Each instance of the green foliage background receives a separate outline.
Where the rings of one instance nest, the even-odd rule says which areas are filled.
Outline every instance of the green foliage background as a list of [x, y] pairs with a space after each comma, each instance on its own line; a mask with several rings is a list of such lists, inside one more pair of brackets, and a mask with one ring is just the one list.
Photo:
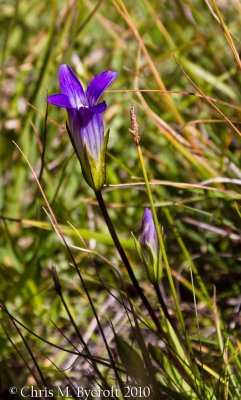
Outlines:
[[[241, 171], [240, 166], [240, 67], [222, 28], [212, 1], [151, 0], [57, 1], [16, 0], [0, 2], [1, 50], [1, 132], [0, 158], [1, 162], [0, 222], [0, 300], [12, 314], [37, 334], [64, 347], [68, 344], [52, 322], [72, 341], [77, 343], [73, 329], [54, 289], [51, 266], [56, 265], [66, 298], [76, 323], [82, 333], [89, 329], [93, 316], [73, 267], [46, 211], [46, 205], [31, 171], [14, 142], [18, 144], [38, 176], [42, 168], [41, 185], [56, 217], [71, 245], [83, 248], [82, 238], [87, 247], [107, 258], [119, 271], [124, 279], [128, 280], [104, 223], [92, 192], [85, 183], [65, 129], [66, 111], [49, 106], [46, 114], [46, 95], [59, 91], [57, 70], [60, 64], [65, 63], [75, 70], [85, 88], [93, 76], [106, 69], [118, 70], [119, 77], [105, 95], [109, 107], [104, 116], [106, 128], [111, 128], [107, 159], [107, 184], [103, 194], [115, 227], [134, 266], [134, 270], [146, 293], [155, 306], [153, 293], [135, 249], [131, 231], [137, 234], [144, 208], [148, 203], [137, 151], [129, 130], [130, 124], [129, 111], [131, 104], [135, 104], [141, 135], [141, 143], [150, 180], [154, 182], [153, 195], [160, 223], [163, 229], [166, 248], [190, 337], [194, 342], [198, 340], [190, 272], [190, 258], [194, 262], [211, 299], [215, 286], [224, 338], [229, 334], [235, 346], [236, 373], [239, 377], [240, 321], [239, 311], [241, 275], [240, 252], [241, 233], [240, 226]], [[85, 251], [72, 249], [99, 313], [110, 297], [105, 287], [120, 289], [113, 268], [97, 254], [93, 255], [94, 265]], [[198, 285], [194, 274], [200, 335], [206, 341], [203, 353], [204, 362], [219, 375], [222, 368], [222, 356], [217, 351], [218, 343], [213, 314]], [[1, 329], [0, 348], [0, 381], [4, 391], [12, 383], [21, 386], [31, 382], [28, 370]], [[22, 330], [49, 381], [53, 383], [62, 376], [51, 363], [49, 358], [60, 366], [68, 356]], [[239, 33], [241, 6], [237, 0], [219, 0], [217, 4], [238, 54], [240, 47]], [[13, 341], [25, 358], [30, 360], [21, 338], [3, 311], [1, 318]], [[176, 316], [164, 270], [162, 281], [167, 305]], [[91, 334], [91, 348], [105, 356], [97, 330]], [[119, 311], [118, 304], [101, 317], [104, 325], [109, 325], [108, 316], [115, 318]], [[117, 324], [117, 328], [128, 337], [128, 328]], [[86, 378], [86, 368], [79, 369], [79, 377]], [[70, 223], [79, 231], [79, 236]]]

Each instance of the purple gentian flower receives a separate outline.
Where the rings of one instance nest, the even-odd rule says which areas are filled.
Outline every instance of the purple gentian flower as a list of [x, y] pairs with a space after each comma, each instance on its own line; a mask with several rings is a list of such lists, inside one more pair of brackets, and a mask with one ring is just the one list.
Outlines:
[[81, 164], [83, 174], [88, 184], [96, 191], [100, 190], [105, 182], [105, 157], [109, 131], [105, 135], [102, 113], [106, 110], [107, 106], [105, 101], [98, 104], [99, 99], [105, 91], [117, 76], [117, 72], [109, 71], [105, 71], [96, 76], [88, 85], [85, 92], [79, 80], [72, 70], [68, 65], [62, 64], [59, 69], [59, 81], [61, 90], [61, 94], [56, 94], [50, 95], [47, 99], [48, 102], [56, 106], [66, 108], [68, 113], [69, 125], [67, 127], [73, 146]]
[[157, 255], [158, 249], [158, 240], [155, 226], [151, 210], [149, 208], [145, 208], [144, 213], [142, 218], [142, 222], [139, 239], [139, 242], [143, 249], [145, 253], [147, 249], [151, 248], [155, 255]]
[[134, 235], [133, 235], [136, 248], [139, 256], [146, 270], [149, 280], [153, 283], [159, 282], [161, 276], [160, 272], [161, 272], [159, 267], [160, 263], [159, 252], [159, 244], [156, 229], [151, 210], [149, 208], [145, 208], [142, 219], [142, 223], [139, 236], [137, 240]]

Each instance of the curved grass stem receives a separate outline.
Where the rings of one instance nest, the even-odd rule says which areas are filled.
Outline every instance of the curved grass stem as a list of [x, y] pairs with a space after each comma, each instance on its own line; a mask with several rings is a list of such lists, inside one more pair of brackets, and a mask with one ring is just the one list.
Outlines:
[[[185, 325], [183, 317], [178, 299], [174, 283], [172, 276], [171, 271], [166, 251], [163, 237], [157, 216], [151, 191], [151, 189], [148, 178], [147, 173], [145, 166], [143, 155], [141, 148], [139, 144], [137, 144], [137, 148], [139, 157], [146, 186], [149, 201], [156, 229], [158, 239], [160, 247], [159, 258], [159, 264], [158, 268], [162, 268], [161, 261], [163, 259], [167, 275], [171, 290], [173, 298], [183, 332], [185, 333]], [[160, 275], [161, 277], [160, 271], [157, 271], [157, 276]]]
[[129, 276], [136, 291], [143, 303], [158, 331], [163, 335], [163, 331], [159, 321], [152, 307], [146, 297], [135, 276], [129, 261], [123, 248], [116, 233], [115, 229], [110, 218], [104, 201], [102, 195], [101, 191], [97, 191], [95, 194], [104, 219], [108, 228], [114, 243], [119, 254], [125, 266]]

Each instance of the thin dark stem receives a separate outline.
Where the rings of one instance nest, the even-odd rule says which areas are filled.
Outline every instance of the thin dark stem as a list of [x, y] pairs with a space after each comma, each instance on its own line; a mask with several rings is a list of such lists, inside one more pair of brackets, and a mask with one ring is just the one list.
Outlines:
[[135, 325], [136, 338], [139, 344], [142, 353], [144, 364], [145, 362], [146, 369], [148, 373], [148, 377], [151, 383], [153, 392], [153, 400], [159, 399], [160, 398], [160, 394], [158, 388], [158, 386], [155, 375], [155, 371], [147, 348], [140, 328], [139, 325], [132, 303], [130, 301], [130, 307], [131, 307]]
[[158, 299], [164, 314], [167, 319], [173, 327], [176, 332], [176, 327], [175, 327], [171, 317], [165, 303], [159, 287], [158, 283], [153, 283], [154, 288]]
[[[96, 364], [94, 359], [92, 357], [87, 345], [79, 332], [68, 306], [62, 294], [60, 295], [61, 299], [61, 300], [73, 326], [74, 326], [76, 333], [80, 340], [82, 345], [92, 361], [94, 370], [98, 373], [98, 375], [107, 389], [107, 391], [111, 389], [109, 385], [104, 378], [100, 372]], [[107, 349], [110, 360], [111, 365], [116, 375], [119, 384], [124, 394], [124, 385], [122, 385], [122, 381], [120, 380], [117, 368], [115, 364], [110, 350], [106, 340], [105, 335], [103, 338]]]
[[[123, 385], [113, 358], [109, 345], [106, 338], [95, 308], [84, 280], [79, 270], [71, 251], [63, 235], [64, 244], [65, 243], [66, 244], [66, 248], [71, 259], [74, 265], [76, 272], [77, 272], [85, 292], [87, 296], [88, 300], [93, 312], [104, 343], [110, 360], [110, 363], [114, 371], [121, 390], [124, 394], [124, 385]], [[60, 287], [59, 284], [57, 273], [55, 269], [54, 270], [52, 269], [55, 285], [55, 289], [58, 294], [59, 295], [64, 306], [75, 329], [78, 331], [78, 329], [76, 326], [67, 306], [67, 304], [64, 299], [62, 295], [61, 285]], [[98, 369], [95, 370], [98, 371], [98, 375], [100, 375], [100, 373]], [[78, 335], [79, 339], [82, 336]], [[83, 346], [83, 341], [82, 344]]]
[[116, 233], [115, 229], [110, 218], [104, 201], [102, 195], [101, 191], [95, 192], [97, 200], [103, 216], [112, 238], [122, 260], [126, 268], [133, 285], [137, 293], [140, 297], [143, 303], [154, 323], [156, 327], [161, 334], [163, 333], [161, 326], [157, 317], [149, 302], [144, 294], [142, 289], [139, 284], [135, 276], [129, 261], [123, 248]]
[[181, 343], [183, 343], [183, 340], [171, 316], [172, 315], [170, 315], [165, 303], [159, 286], [158, 283], [153, 283], [153, 288], [154, 286], [155, 291], [161, 307], [166, 318], [168, 320], [174, 331], [177, 335]]
[[35, 367], [38, 372], [44, 387], [48, 386], [47, 385], [45, 378], [38, 364], [37, 360], [32, 351], [26, 340], [21, 331], [18, 327], [14, 320], [10, 317], [12, 322], [14, 326], [21, 338], [25, 346], [31, 357]]
[[[85, 351], [89, 358], [89, 360], [88, 361], [95, 371], [103, 383], [106, 384], [106, 382], [103, 376], [100, 372], [99, 369], [96, 364], [95, 360], [93, 359], [88, 347], [79, 331], [78, 327], [77, 326], [66, 302], [62, 294], [62, 292], [60, 296], [63, 305], [68, 315], [71, 322], [74, 327], [76, 333]], [[109, 384], [108, 387], [109, 389]]]
[[[43, 338], [34, 332], [30, 330], [27, 326], [22, 323], [12, 315], [9, 312], [4, 305], [0, 303], [0, 309], [6, 313], [10, 318], [32, 335], [43, 342], [55, 348], [68, 353], [72, 355], [74, 355], [82, 357], [87, 360], [91, 360], [93, 359], [98, 363], [101, 365], [109, 367], [111, 366], [106, 358], [100, 358], [96, 356], [91, 355], [91, 358], [87, 355], [85, 353], [81, 352], [77, 349], [76, 351], [70, 350], [65, 347], [58, 346], [58, 345]], [[61, 333], [70, 344], [76, 349], [76, 348], [73, 343], [71, 343], [65, 335], [64, 335], [62, 331]], [[56, 325], [52, 322], [56, 328], [57, 329], [59, 330]], [[124, 371], [119, 368], [120, 373]]]
[[12, 340], [10, 336], [9, 335], [7, 330], [1, 320], [0, 323], [0, 324], [7, 338], [11, 344], [14, 348], [16, 352], [22, 360], [32, 375], [35, 380], [37, 384], [40, 389], [42, 388], [42, 385], [36, 375], [34, 371], [29, 365], [21, 353], [18, 348]]

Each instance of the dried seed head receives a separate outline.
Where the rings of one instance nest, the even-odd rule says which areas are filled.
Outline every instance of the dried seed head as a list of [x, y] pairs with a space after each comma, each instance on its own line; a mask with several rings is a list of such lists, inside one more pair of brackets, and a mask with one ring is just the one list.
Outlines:
[[130, 109], [130, 110], [131, 128], [129, 130], [131, 133], [133, 137], [134, 141], [136, 145], [139, 145], [140, 141], [139, 127], [138, 124], [137, 120], [134, 106], [132, 105]]

